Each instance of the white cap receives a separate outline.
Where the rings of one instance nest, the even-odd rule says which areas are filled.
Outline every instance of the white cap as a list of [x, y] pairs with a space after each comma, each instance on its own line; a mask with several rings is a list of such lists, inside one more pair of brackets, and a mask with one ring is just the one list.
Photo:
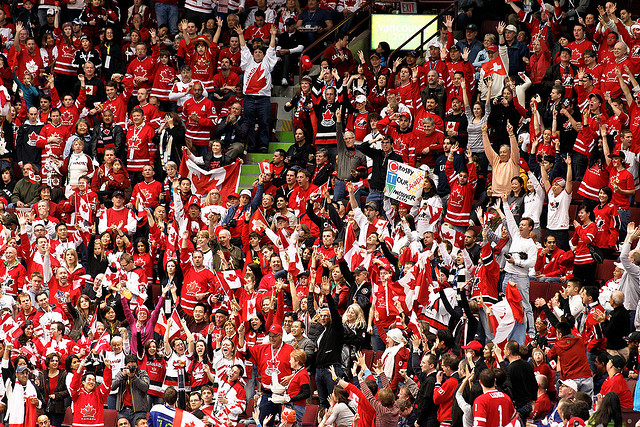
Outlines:
[[518, 31], [516, 26], [512, 24], [511, 24], [507, 26], [506, 26], [505, 30], [514, 32], [518, 33], [516, 32]]
[[240, 196], [241, 196], [245, 195], [251, 197], [251, 191], [247, 189], [245, 189], [240, 192]]
[[578, 387], [576, 382], [574, 380], [568, 379], [566, 380], [561, 380], [560, 383], [561, 384], [566, 386], [570, 388], [576, 392], [578, 391]]
[[366, 96], [361, 94], [355, 97], [355, 102], [358, 103], [366, 103], [367, 101], [367, 100]]
[[397, 328], [393, 328], [387, 332], [387, 336], [393, 340], [395, 342], [399, 344], [403, 344], [407, 343], [401, 331]]
[[428, 48], [432, 47], [436, 47], [437, 48], [442, 49], [442, 46], [438, 39], [433, 38], [427, 45]]

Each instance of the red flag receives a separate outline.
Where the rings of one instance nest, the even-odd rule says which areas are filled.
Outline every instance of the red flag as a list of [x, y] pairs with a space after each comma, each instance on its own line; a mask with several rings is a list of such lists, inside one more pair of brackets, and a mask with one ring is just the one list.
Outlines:
[[199, 196], [204, 196], [208, 194], [210, 190], [217, 186], [220, 190], [222, 200], [226, 200], [229, 194], [236, 192], [240, 175], [241, 164], [237, 162], [230, 165], [206, 171], [199, 167], [184, 154], [179, 169], [180, 176], [185, 177], [191, 180], [193, 193]]
[[505, 76], [507, 75], [507, 71], [502, 60], [500, 56], [481, 65], [484, 71], [485, 78], [492, 74], [495, 74]]
[[360, 251], [360, 247], [358, 241], [355, 231], [353, 227], [353, 223], [349, 223], [348, 222], [345, 237], [344, 249], [345, 247], [344, 258], [349, 266], [352, 272], [357, 266], [362, 265], [363, 258]]
[[176, 408], [173, 423], [173, 427], [205, 427], [204, 422], [197, 418], [192, 414], [188, 412]]
[[259, 207], [254, 213], [251, 217], [249, 224], [250, 228], [249, 232], [254, 231], [261, 233], [263, 229], [259, 224], [261, 223], [267, 225], [267, 221], [263, 214], [261, 209]]
[[[232, 290], [238, 289], [243, 286], [243, 279], [239, 275], [241, 271], [239, 270], [226, 270], [228, 271], [223, 271], [216, 273], [219, 279], [225, 289], [225, 291], [229, 289]], [[230, 295], [232, 293], [227, 293]]]
[[111, 351], [110, 340], [110, 336], [108, 332], [109, 331], [105, 331], [100, 337], [97, 341], [94, 346], [94, 350], [99, 353], [105, 352], [107, 351]]
[[28, 172], [28, 179], [30, 183], [35, 184], [39, 184], [41, 179], [40, 176], [35, 175], [35, 174], [32, 169], [29, 169]]
[[24, 423], [24, 427], [36, 427], [37, 423], [37, 417], [38, 419], [37, 410], [35, 404], [31, 402], [31, 398], [26, 398], [26, 405]]
[[272, 166], [269, 160], [270, 159], [265, 159], [264, 161], [259, 163], [259, 168], [261, 173], [265, 174], [270, 173], [272, 173]]

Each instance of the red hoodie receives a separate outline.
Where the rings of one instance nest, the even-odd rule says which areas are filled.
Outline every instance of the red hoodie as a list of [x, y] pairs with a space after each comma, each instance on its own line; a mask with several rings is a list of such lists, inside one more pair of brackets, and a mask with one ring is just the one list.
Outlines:
[[371, 405], [368, 400], [361, 391], [350, 382], [346, 388], [346, 391], [356, 396], [358, 405], [358, 413], [362, 427], [373, 427], [376, 414], [375, 409]]
[[561, 355], [561, 380], [572, 379], [579, 379], [591, 377], [591, 373], [586, 356], [586, 349], [582, 337], [573, 335], [568, 335], [558, 339], [547, 355], [551, 359]]

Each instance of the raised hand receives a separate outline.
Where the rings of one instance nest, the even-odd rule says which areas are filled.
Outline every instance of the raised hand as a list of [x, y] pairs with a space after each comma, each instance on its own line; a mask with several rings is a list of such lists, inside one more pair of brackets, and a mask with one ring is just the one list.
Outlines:
[[448, 32], [452, 32], [453, 21], [453, 17], [449, 15], [447, 15], [446, 17], [445, 15], [444, 23], [448, 31]]
[[471, 51], [468, 47], [464, 49], [462, 53], [462, 57], [463, 61], [468, 62], [469, 56]]
[[506, 27], [506, 23], [502, 21], [501, 21], [497, 24], [496, 29], [498, 34], [501, 35], [503, 34]]

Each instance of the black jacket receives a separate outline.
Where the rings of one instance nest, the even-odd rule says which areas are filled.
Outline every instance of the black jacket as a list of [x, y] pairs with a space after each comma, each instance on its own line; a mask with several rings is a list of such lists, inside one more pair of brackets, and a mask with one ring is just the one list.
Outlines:
[[295, 143], [290, 146], [285, 157], [287, 160], [287, 166], [293, 166], [306, 167], [310, 164], [309, 157], [311, 155], [315, 155], [315, 149], [311, 143], [306, 142], [301, 146], [297, 144], [299, 143]]
[[239, 142], [244, 142], [246, 141], [249, 129], [249, 124], [243, 116], [238, 117], [236, 121], [232, 124], [228, 124], [226, 121], [228, 114], [221, 117], [218, 125], [215, 130], [215, 135], [222, 143], [223, 148], [228, 148], [232, 143]]
[[380, 149], [375, 149], [370, 146], [368, 141], [357, 147], [365, 155], [373, 160], [373, 167], [371, 179], [369, 181], [369, 187], [373, 190], [383, 191], [385, 185], [388, 162], [390, 160], [401, 162], [403, 162], [402, 156], [392, 151], [387, 155]]
[[104, 149], [107, 147], [115, 147], [116, 157], [124, 161], [125, 157], [124, 148], [125, 135], [122, 127], [113, 123], [110, 127], [105, 127], [104, 123], [103, 123], [94, 127], [92, 133], [90, 147], [84, 149], [89, 151], [88, 154], [102, 164], [104, 157]]
[[624, 338], [630, 333], [630, 328], [629, 311], [623, 306], [619, 306], [613, 309], [608, 320], [606, 320], [601, 324], [603, 333], [607, 340], [606, 347], [609, 350], [619, 350], [628, 346]]
[[[37, 380], [38, 386], [38, 392], [48, 403], [49, 399], [49, 395], [53, 394], [56, 396], [52, 401], [53, 411], [48, 411], [48, 413], [63, 414], [66, 412], [65, 399], [69, 398], [70, 396], [69, 392], [66, 386], [66, 379], [67, 373], [65, 370], [59, 369], [57, 385], [54, 391], [51, 392], [48, 375], [48, 370], [41, 371], [38, 376]], [[43, 409], [47, 410], [49, 404], [43, 402]]]
[[17, 148], [17, 161], [27, 163], [27, 162], [36, 164], [40, 168], [42, 150], [36, 147], [36, 143], [38, 136], [45, 124], [40, 123], [33, 125], [27, 121], [19, 127], [16, 138], [15, 144]]
[[515, 407], [518, 408], [528, 403], [536, 400], [537, 396], [537, 383], [532, 365], [521, 358], [512, 362], [507, 365], [505, 361], [501, 362], [501, 366], [507, 374], [507, 386], [512, 390], [512, 397]]
[[365, 319], [368, 318], [370, 307], [371, 309], [371, 298], [372, 286], [370, 282], [363, 282], [359, 287], [355, 282], [355, 278], [344, 258], [338, 262], [341, 272], [349, 285], [348, 306], [353, 302], [357, 303], [363, 310]]
[[333, 365], [337, 364], [341, 364], [341, 355], [344, 338], [344, 330], [341, 317], [334, 301], [329, 295], [326, 299], [331, 315], [331, 323], [325, 329], [316, 342], [317, 343], [316, 362], [316, 368], [328, 368]]
[[412, 351], [412, 367], [415, 374], [418, 378], [420, 385], [416, 398], [417, 414], [417, 422], [419, 426], [425, 425], [428, 419], [436, 420], [438, 405], [435, 404], [433, 400], [436, 380], [436, 371], [429, 374], [422, 372], [420, 365], [421, 357], [421, 353]]

